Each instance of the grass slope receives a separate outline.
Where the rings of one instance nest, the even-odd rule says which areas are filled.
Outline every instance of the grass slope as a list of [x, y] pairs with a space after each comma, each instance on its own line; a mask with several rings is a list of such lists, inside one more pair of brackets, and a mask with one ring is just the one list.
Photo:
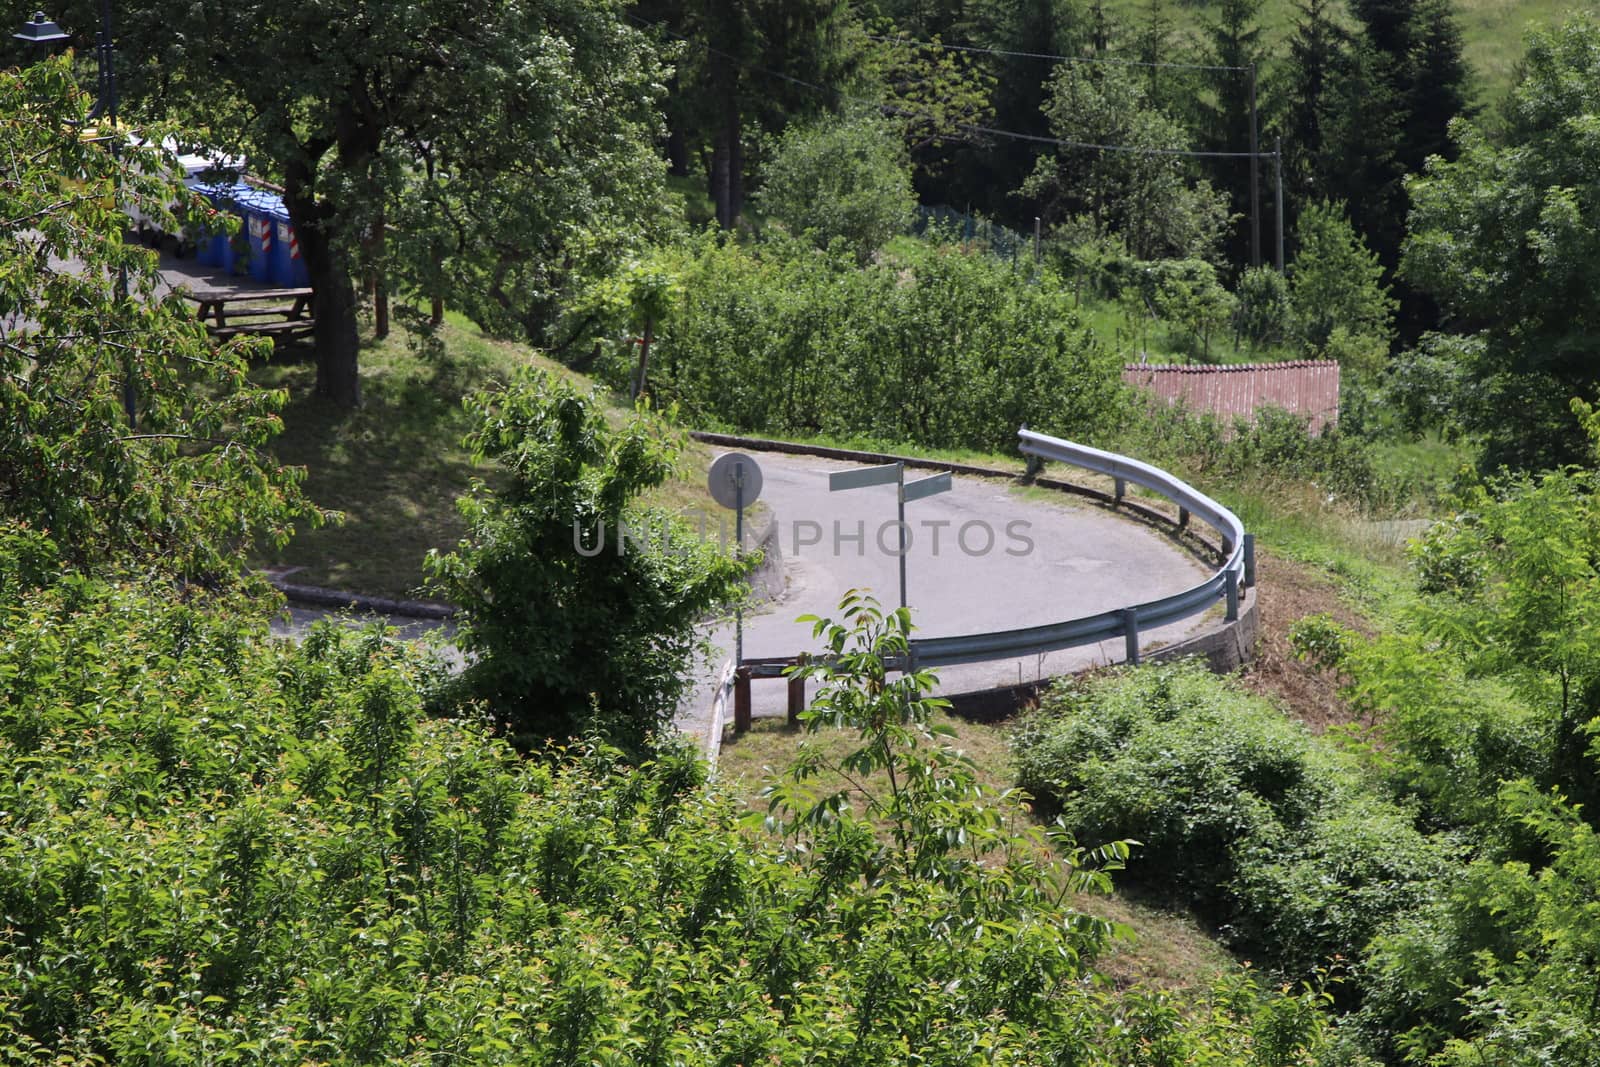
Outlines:
[[[272, 448], [282, 462], [307, 468], [306, 492], [318, 505], [344, 513], [344, 523], [299, 531], [286, 549], [258, 557], [256, 565], [293, 569], [291, 581], [375, 595], [415, 596], [424, 582], [423, 560], [429, 548], [451, 549], [467, 531], [454, 503], [479, 478], [494, 484], [494, 466], [477, 464], [461, 441], [473, 424], [461, 401], [470, 393], [507, 379], [518, 366], [530, 365], [563, 375], [587, 388], [594, 383], [521, 344], [491, 339], [464, 320], [451, 315], [441, 334], [442, 352], [423, 352], [398, 326], [384, 342], [367, 341], [361, 353], [363, 406], [345, 413], [314, 393], [315, 367], [309, 362], [274, 362], [257, 366], [252, 377], [261, 384], [290, 391], [283, 417], [285, 429]], [[709, 450], [690, 442], [683, 456], [679, 478], [658, 490], [651, 502], [678, 509], [712, 507], [702, 481]], [[601, 393], [614, 421], [628, 416], [627, 404]]]

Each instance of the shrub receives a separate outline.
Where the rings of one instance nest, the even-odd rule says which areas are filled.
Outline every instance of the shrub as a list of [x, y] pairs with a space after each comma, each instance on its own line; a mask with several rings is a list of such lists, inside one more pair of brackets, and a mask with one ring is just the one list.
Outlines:
[[1270, 267], [1256, 267], [1245, 270], [1239, 279], [1236, 295], [1238, 300], [1235, 322], [1236, 332], [1254, 348], [1276, 345], [1284, 341], [1292, 324], [1292, 313], [1288, 285], [1283, 275]]
[[1070, 297], [1051, 274], [1031, 286], [1012, 267], [987, 254], [909, 240], [864, 269], [842, 250], [818, 251], [801, 242], [776, 237], [754, 249], [708, 240], [682, 268], [683, 299], [659, 331], [656, 385], [660, 396], [677, 401], [698, 420], [766, 433], [822, 433], [915, 443], [926, 446], [1011, 451], [1020, 425], [1071, 437], [1094, 436], [1122, 424], [1128, 399], [1114, 354], [1103, 349], [1073, 311]]
[[[966, 840], [913, 837], [926, 865], [886, 855], [869, 825], [822, 817], [769, 835], [708, 784], [693, 754], [671, 748], [638, 765], [592, 743], [525, 760], [473, 723], [423, 718], [414, 656], [376, 630], [353, 634], [325, 624], [298, 647], [267, 639], [261, 622], [220, 605], [174, 605], [170, 596], [77, 581], [0, 604], [0, 624], [26, 640], [0, 643], [0, 811], [0, 1046], [7, 1062], [217, 1064], [276, 1062], [536, 1064], [922, 1064], [1314, 1063], [1325, 1042], [1319, 994], [1278, 995], [1244, 974], [1206, 996], [1193, 1023], [1160, 993], [1114, 998], [1089, 966], [1106, 927], [1061, 905], [1059, 876], [1029, 834], [1013, 835], [1010, 802], [974, 803], [954, 773], [909, 783], [908, 825], [981, 829], [993, 863], [969, 862]], [[947, 758], [890, 741], [891, 759]]]
[[1237, 947], [1277, 967], [1305, 976], [1337, 954], [1353, 959], [1388, 921], [1428, 898], [1448, 864], [1444, 844], [1417, 831], [1410, 815], [1367, 785], [1353, 761], [1321, 746], [1269, 704], [1231, 688], [1194, 663], [1125, 671], [1051, 693], [1014, 735], [1021, 786], [1084, 842], [1129, 838], [1138, 842], [1126, 879], [1171, 890], [1223, 929]]
[[[666, 480], [676, 450], [660, 421], [642, 412], [620, 429], [610, 429], [599, 406], [556, 377], [528, 372], [501, 389], [471, 399], [482, 423], [467, 441], [479, 456], [496, 459], [506, 476], [494, 492], [481, 484], [460, 504], [471, 531], [454, 553], [429, 555], [434, 586], [465, 612], [456, 642], [473, 657], [461, 678], [461, 698], [486, 701], [521, 746], [595, 732], [638, 754], [647, 735], [667, 724], [675, 712], [697, 644], [694, 627], [708, 611], [734, 596], [745, 568], [695, 537], [680, 521], [636, 505], [637, 494]], [[623, 524], [636, 536], [624, 542]]]
[[833, 240], [842, 240], [863, 264], [893, 236], [906, 232], [914, 217], [917, 200], [912, 184], [911, 165], [901, 135], [890, 123], [870, 113], [840, 118], [824, 118], [811, 126], [791, 128], [780, 138], [763, 174], [764, 186], [755, 198], [760, 208], [825, 249]]
[[1310, 740], [1268, 705], [1226, 690], [1199, 667], [1163, 665], [1053, 692], [1013, 736], [1020, 784], [1046, 812], [1056, 812], [1084, 840], [1134, 839], [1140, 843], [1126, 878], [1143, 883], [1175, 883], [1184, 895], [1223, 907], [1219, 893], [1236, 873], [1231, 849], [1241, 840], [1280, 837], [1325, 799], [1322, 781], [1308, 772]]

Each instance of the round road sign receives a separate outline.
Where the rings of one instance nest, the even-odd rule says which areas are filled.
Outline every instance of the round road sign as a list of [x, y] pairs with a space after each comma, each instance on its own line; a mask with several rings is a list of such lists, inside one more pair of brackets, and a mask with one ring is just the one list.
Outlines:
[[[713, 499], [724, 508], [734, 509], [740, 505], [749, 506], [759, 498], [763, 482], [760, 467], [752, 457], [740, 453], [728, 453], [718, 457], [711, 465], [708, 476], [708, 488]], [[741, 478], [743, 494], [739, 492]]]

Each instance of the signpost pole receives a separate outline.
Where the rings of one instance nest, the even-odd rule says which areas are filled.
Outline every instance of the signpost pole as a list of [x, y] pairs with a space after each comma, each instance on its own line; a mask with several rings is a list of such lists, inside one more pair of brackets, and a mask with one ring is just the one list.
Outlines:
[[[951, 490], [951, 472], [942, 472], [907, 484], [905, 480], [905, 465], [902, 460], [883, 465], [830, 473], [829, 478], [829, 492], [834, 492], [885, 484], [894, 484], [897, 489], [897, 512], [899, 556], [898, 564], [900, 591], [899, 603], [901, 608], [908, 607], [907, 582], [907, 557], [910, 546], [909, 528], [906, 522], [905, 504], [919, 499]], [[881, 550], [881, 530], [879, 546]]]
[[901, 608], [907, 608], [907, 556], [909, 548], [907, 541], [907, 527], [905, 519], [905, 500], [904, 463], [897, 463], [897, 510], [899, 557], [899, 581], [900, 591], [899, 604]]
[[[736, 559], [742, 559], [743, 547], [743, 515], [745, 478], [743, 462], [736, 462], [734, 468], [735, 497], [736, 501], [736, 534], [735, 555]], [[743, 666], [742, 605], [736, 605], [736, 635], [735, 666]]]

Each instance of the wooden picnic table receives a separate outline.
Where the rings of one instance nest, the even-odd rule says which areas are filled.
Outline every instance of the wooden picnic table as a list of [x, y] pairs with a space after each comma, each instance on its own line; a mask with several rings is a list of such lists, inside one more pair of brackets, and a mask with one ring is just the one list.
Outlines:
[[[225, 338], [241, 334], [280, 336], [296, 336], [310, 333], [315, 327], [313, 312], [313, 288], [214, 290], [186, 293], [187, 298], [198, 303], [198, 318], [214, 336]], [[264, 300], [278, 302], [263, 306]], [[238, 322], [242, 319], [267, 321]]]

